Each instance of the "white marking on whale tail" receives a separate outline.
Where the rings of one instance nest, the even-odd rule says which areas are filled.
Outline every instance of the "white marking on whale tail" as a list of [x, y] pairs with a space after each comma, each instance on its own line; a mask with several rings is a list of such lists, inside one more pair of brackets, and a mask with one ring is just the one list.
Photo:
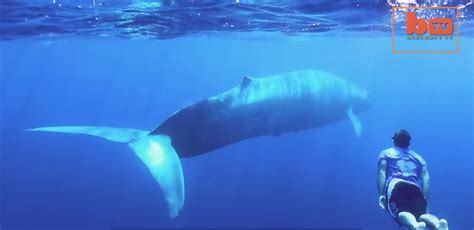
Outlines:
[[180, 160], [174, 148], [172, 147], [170, 137], [163, 135], [155, 135], [153, 136], [147, 136], [129, 144], [139, 158], [143, 161], [150, 171], [153, 176], [160, 186], [163, 192], [168, 205], [169, 215], [171, 219], [179, 215], [179, 211], [183, 208], [185, 194], [183, 174]]
[[58, 126], [56, 127], [44, 127], [25, 130], [27, 131], [34, 131], [53, 132], [79, 134], [85, 134], [100, 137], [114, 142], [127, 143], [139, 158], [144, 162], [162, 190], [168, 205], [169, 215], [172, 218], [177, 217], [183, 206], [184, 202], [185, 193], [183, 176], [181, 162], [174, 148], [172, 147], [170, 137], [163, 135], [148, 135], [149, 132], [135, 129], [86, 126]]
[[362, 129], [362, 126], [360, 121], [357, 117], [353, 112], [352, 107], [349, 107], [346, 112], [346, 113], [350, 120], [353, 126], [355, 132], [358, 138], [359, 137], [360, 137]]

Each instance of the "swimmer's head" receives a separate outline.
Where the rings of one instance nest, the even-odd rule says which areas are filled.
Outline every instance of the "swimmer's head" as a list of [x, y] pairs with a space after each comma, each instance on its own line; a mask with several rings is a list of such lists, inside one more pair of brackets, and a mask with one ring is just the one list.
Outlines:
[[392, 138], [396, 147], [404, 148], [408, 148], [409, 144], [410, 146], [411, 136], [406, 129], [400, 129], [395, 132]]

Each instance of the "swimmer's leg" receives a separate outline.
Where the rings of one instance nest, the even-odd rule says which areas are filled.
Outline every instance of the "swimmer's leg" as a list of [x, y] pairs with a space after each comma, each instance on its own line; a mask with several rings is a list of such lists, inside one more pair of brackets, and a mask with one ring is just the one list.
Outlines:
[[436, 216], [429, 214], [424, 214], [419, 217], [419, 221], [425, 222], [428, 227], [439, 230], [448, 230], [448, 226], [447, 221], [443, 219], [441, 220], [439, 220]]
[[426, 224], [423, 222], [417, 222], [417, 221], [414, 215], [408, 212], [400, 212], [398, 215], [398, 220], [401, 225], [408, 227], [413, 230], [425, 230], [426, 228]]

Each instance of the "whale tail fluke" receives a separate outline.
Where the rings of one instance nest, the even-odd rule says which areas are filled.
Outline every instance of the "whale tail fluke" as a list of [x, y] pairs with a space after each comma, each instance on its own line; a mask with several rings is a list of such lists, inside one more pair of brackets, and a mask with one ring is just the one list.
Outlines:
[[28, 129], [25, 131], [31, 131], [54, 132], [76, 134], [83, 134], [100, 137], [106, 139], [110, 141], [124, 143], [129, 143], [135, 141], [148, 134], [148, 132], [142, 130], [127, 128], [113, 128], [109, 127], [87, 126], [54, 126], [50, 127], [42, 127], [38, 128]]
[[54, 127], [45, 127], [29, 129], [25, 131], [57, 132], [62, 133], [83, 134], [100, 137], [114, 142], [127, 143], [138, 157], [143, 161], [162, 190], [168, 205], [169, 215], [172, 218], [177, 217], [184, 203], [184, 180], [181, 163], [178, 155], [172, 145], [169, 137], [164, 135], [149, 135], [148, 131], [126, 128], [117, 128], [90, 126], [56, 126]]
[[164, 135], [150, 135], [129, 144], [138, 157], [144, 162], [157, 182], [160, 186], [162, 190], [168, 205], [170, 219], [178, 216], [179, 212], [182, 208], [184, 203], [185, 193], [184, 180], [181, 163], [177, 153], [171, 144], [171, 141], [169, 137]]

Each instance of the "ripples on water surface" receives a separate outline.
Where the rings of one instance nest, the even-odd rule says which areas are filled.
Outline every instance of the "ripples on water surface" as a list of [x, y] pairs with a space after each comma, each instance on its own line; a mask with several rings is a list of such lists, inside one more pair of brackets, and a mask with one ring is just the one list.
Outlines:
[[[0, 5], [2, 11], [0, 18], [0, 39], [6, 40], [29, 37], [59, 38], [71, 36], [88, 37], [105, 37], [150, 38], [165, 39], [194, 34], [206, 34], [218, 32], [278, 32], [287, 35], [314, 34], [338, 34], [342, 32], [372, 32], [367, 34], [374, 35], [379, 33], [390, 35], [391, 29], [391, 10], [392, 2], [368, 0], [354, 1], [305, 0], [294, 1], [284, 0], [277, 1], [271, 0], [253, 1], [191, 1], [146, 1], [134, 2], [119, 0], [110, 0], [106, 1], [96, 0], [52, 0], [48, 1], [42, 0], [25, 1], [13, 0], [1, 0]], [[473, 34], [472, 12], [473, 6], [470, 0], [460, 0], [456, 1], [442, 1], [438, 5], [459, 5], [464, 6], [461, 11], [461, 33], [469, 36]], [[433, 1], [420, 5], [434, 5]]]

